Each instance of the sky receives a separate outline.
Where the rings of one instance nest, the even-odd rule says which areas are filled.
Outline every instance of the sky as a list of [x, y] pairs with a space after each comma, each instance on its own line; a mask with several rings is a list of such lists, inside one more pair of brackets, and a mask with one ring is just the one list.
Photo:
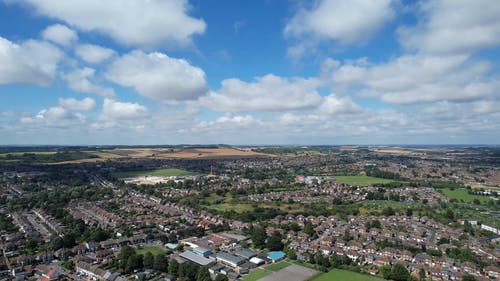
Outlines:
[[115, 1], [93, 0], [0, 0], [0, 145], [52, 144], [57, 145], [75, 145], [222, 144], [245, 145], [426, 144], [500, 144], [500, 3], [496, 0], [376, 0], [216, 0], [125, 0]]

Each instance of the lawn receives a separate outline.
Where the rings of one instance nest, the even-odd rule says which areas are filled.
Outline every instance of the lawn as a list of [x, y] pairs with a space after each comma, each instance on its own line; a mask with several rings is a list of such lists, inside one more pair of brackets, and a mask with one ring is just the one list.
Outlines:
[[360, 176], [335, 176], [335, 179], [339, 182], [345, 184], [351, 185], [366, 186], [370, 186], [376, 184], [380, 184], [393, 182], [394, 180], [379, 178], [372, 177], [359, 175]]
[[269, 275], [273, 272], [269, 271], [259, 268], [256, 269], [251, 271], [250, 274], [241, 279], [241, 280], [248, 281], [256, 281]]
[[113, 173], [113, 176], [120, 178], [134, 177], [141, 176], [157, 176], [161, 177], [180, 176], [184, 176], [193, 175], [193, 173], [182, 169], [170, 168], [166, 168], [168, 169], [161, 169], [150, 171], [139, 171], [121, 172]]
[[341, 281], [345, 280], [354, 281], [383, 281], [384, 279], [368, 275], [358, 273], [340, 269], [334, 269], [326, 273], [322, 274], [311, 280], [314, 281], [337, 281], [335, 280]]
[[235, 204], [227, 203], [222, 203], [220, 204], [208, 205], [205, 207], [212, 209], [220, 211], [224, 211], [233, 210], [236, 212], [240, 213], [246, 211], [251, 211], [254, 209], [252, 205], [253, 204], [245, 203], [239, 203]]
[[144, 254], [148, 252], [149, 252], [154, 255], [164, 254], [168, 251], [162, 247], [154, 246], [147, 246], [141, 249], [137, 249], [137, 254]]
[[451, 199], [463, 200], [463, 201], [467, 202], [471, 202], [475, 199], [479, 199], [482, 203], [487, 201], [490, 200], [488, 197], [484, 196], [468, 194], [468, 190], [462, 189], [453, 189], [455, 190], [447, 189], [442, 189], [443, 194], [447, 197]]
[[291, 263], [283, 261], [284, 262], [280, 262], [272, 264], [264, 268], [267, 270], [273, 271], [276, 272], [281, 270], [291, 265]]

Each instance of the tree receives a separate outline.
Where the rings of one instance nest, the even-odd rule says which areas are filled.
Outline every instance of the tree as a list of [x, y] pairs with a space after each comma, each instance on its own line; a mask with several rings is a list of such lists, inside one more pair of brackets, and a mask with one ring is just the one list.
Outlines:
[[255, 247], [259, 248], [263, 248], [261, 247], [264, 246], [267, 235], [265, 229], [262, 227], [259, 226], [254, 228], [252, 233], [251, 234], [251, 238], [253, 243]]
[[384, 208], [382, 212], [383, 215], [386, 216], [391, 216], [395, 215], [395, 212], [392, 207], [389, 206], [389, 207]]
[[154, 261], [153, 268], [158, 271], [164, 272], [168, 272], [168, 261], [165, 255], [159, 254], [155, 256], [154, 257]]
[[411, 217], [413, 214], [413, 210], [410, 208], [409, 207], [406, 211], [406, 216]]
[[196, 281], [211, 281], [211, 277], [207, 267], [200, 267], [197, 273], [196, 277]]
[[280, 233], [279, 232], [275, 232], [272, 236], [267, 239], [266, 246], [270, 251], [282, 251], [284, 246], [282, 242], [282, 237]]
[[215, 279], [215, 281], [227, 281], [229, 280], [227, 276], [222, 274], [218, 274]]
[[171, 259], [168, 265], [168, 273], [172, 275], [177, 276], [178, 274], [179, 267], [179, 263], [175, 259]]
[[309, 236], [313, 236], [316, 233], [312, 224], [313, 223], [308, 222], [304, 225], [303, 232], [305, 233], [309, 235]]
[[388, 264], [386, 264], [380, 267], [380, 272], [383, 278], [385, 279], [389, 279], [391, 274], [391, 266]]
[[464, 275], [462, 278], [462, 281], [476, 281], [476, 278], [474, 276], [470, 275], [466, 275], [468, 274]]
[[149, 269], [153, 269], [154, 267], [154, 256], [150, 253], [152, 252], [146, 252], [144, 256], [143, 261], [144, 268]]
[[426, 277], [426, 273], [424, 269], [422, 268], [420, 268], [419, 273], [419, 279], [420, 281], [424, 281]]
[[396, 263], [392, 268], [390, 275], [390, 279], [397, 281], [406, 281], [409, 279], [410, 275], [409, 271], [407, 270], [405, 266], [400, 263]]

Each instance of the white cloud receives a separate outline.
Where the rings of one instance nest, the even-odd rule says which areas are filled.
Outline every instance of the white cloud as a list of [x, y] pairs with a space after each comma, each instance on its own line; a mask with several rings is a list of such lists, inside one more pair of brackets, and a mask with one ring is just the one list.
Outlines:
[[434, 0], [429, 0], [419, 5], [419, 23], [415, 26], [406, 26], [399, 29], [400, 41], [402, 45], [408, 48], [417, 50], [428, 53], [438, 54], [461, 53], [469, 53], [480, 49], [497, 46], [500, 42], [500, 6], [496, 0], [479, 0], [475, 1], [463, 0], [446, 0], [442, 1]]
[[77, 56], [83, 60], [88, 63], [94, 64], [98, 64], [107, 59], [108, 59], [116, 53], [111, 49], [102, 47], [97, 45], [89, 44], [82, 44], [75, 47], [75, 52], [76, 56]]
[[96, 31], [108, 35], [117, 41], [126, 45], [143, 47], [174, 46], [186, 46], [190, 44], [192, 35], [201, 34], [205, 31], [206, 25], [203, 20], [191, 17], [187, 14], [190, 8], [188, 0], [150, 0], [146, 1], [138, 0], [105, 1], [97, 0], [81, 0], [63, 1], [41, 0], [23, 0], [34, 7], [39, 14], [65, 21], [83, 31]]
[[292, 78], [285, 78], [270, 74], [261, 77], [257, 77], [254, 82], [247, 82], [236, 79], [226, 79], [222, 81], [222, 87], [216, 92], [211, 92], [206, 96], [200, 99], [201, 104], [217, 111], [224, 112], [251, 111], [277, 111], [310, 108], [321, 104], [321, 97], [316, 90], [319, 82], [314, 79]]
[[76, 33], [76, 32], [64, 25], [59, 24], [55, 24], [46, 28], [42, 33], [42, 37], [46, 40], [51, 41], [60, 45], [64, 46], [68, 46], [79, 39]]
[[323, 0], [319, 1], [315, 1], [313, 7], [308, 9], [301, 8], [287, 24], [284, 30], [285, 35], [300, 38], [304, 37], [322, 40], [337, 40], [345, 44], [355, 43], [365, 41], [381, 28], [384, 23], [392, 19], [394, 11], [391, 5], [392, 0], [380, 0], [376, 1], [368, 0]]
[[75, 70], [69, 73], [63, 75], [63, 79], [67, 82], [69, 87], [73, 90], [80, 92], [86, 93], [95, 94], [105, 97], [111, 97], [115, 96], [114, 90], [111, 88], [103, 87], [95, 84], [90, 81], [94, 78], [95, 70], [91, 68], [85, 67], [84, 68]]
[[14, 43], [4, 38], [0, 37], [0, 84], [18, 83], [31, 84], [41, 86], [48, 86], [53, 82], [58, 64], [63, 55], [59, 49], [49, 43], [33, 40], [29, 40], [19, 44]]
[[336, 68], [329, 68], [333, 73], [330, 77], [334, 84], [365, 85], [364, 89], [358, 92], [359, 96], [370, 97], [378, 97], [385, 102], [403, 104], [440, 101], [444, 100], [455, 101], [475, 100], [497, 94], [500, 81], [493, 78], [488, 78], [487, 73], [491, 67], [489, 63], [482, 61], [473, 61], [465, 55], [442, 56], [419, 55], [405, 55], [379, 65], [366, 65], [354, 63], [348, 63]]
[[207, 89], [204, 70], [192, 65], [184, 59], [180, 59], [172, 58], [164, 54], [156, 52], [147, 54], [141, 51], [136, 50], [122, 56], [112, 62], [108, 69], [107, 74], [108, 79], [120, 85], [128, 87], [132, 87], [140, 94], [155, 100], [166, 101], [174, 101], [193, 100], [206, 93]]
[[59, 106], [55, 107], [51, 107], [40, 111], [34, 116], [26, 117], [21, 118], [21, 123], [29, 125], [55, 127], [66, 127], [70, 125], [77, 124], [81, 124], [85, 122], [86, 118], [82, 114], [78, 113], [73, 113], [67, 109]]
[[73, 98], [69, 98], [65, 99], [61, 98], [59, 100], [59, 104], [60, 106], [69, 110], [80, 111], [90, 111], [95, 109], [96, 108], [96, 104], [94, 100], [88, 97], [81, 100], [78, 100]]
[[104, 120], [114, 120], [118, 121], [125, 120], [131, 120], [143, 118], [149, 115], [148, 111], [146, 107], [137, 103], [123, 102], [119, 102], [111, 99], [105, 98], [103, 105], [102, 114], [100, 118]]
[[323, 103], [319, 107], [319, 112], [330, 115], [338, 114], [355, 113], [361, 111], [361, 107], [352, 101], [351, 97], [346, 96], [340, 97], [334, 94], [331, 94], [323, 98]]

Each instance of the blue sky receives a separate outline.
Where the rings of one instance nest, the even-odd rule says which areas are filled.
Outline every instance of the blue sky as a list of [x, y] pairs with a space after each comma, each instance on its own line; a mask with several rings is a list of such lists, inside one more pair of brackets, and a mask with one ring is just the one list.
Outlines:
[[499, 144], [500, 134], [500, 51], [500, 6], [493, 0], [430, 0], [414, 1], [392, 0], [328, 0], [306, 1], [295, 0], [261, 1], [141, 0], [101, 1], [0, 0], [0, 144], [167, 144], [190, 143], [265, 144]]

